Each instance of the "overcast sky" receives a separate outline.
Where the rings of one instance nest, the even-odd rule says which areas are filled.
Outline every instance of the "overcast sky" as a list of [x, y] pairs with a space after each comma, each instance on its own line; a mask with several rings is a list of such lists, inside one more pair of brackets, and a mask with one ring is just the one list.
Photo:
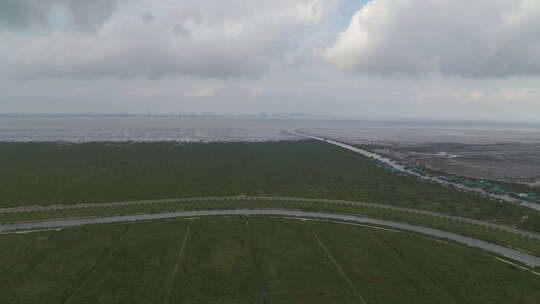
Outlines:
[[93, 112], [98, 113], [180, 113], [209, 112], [227, 114], [287, 113], [324, 114], [379, 118], [447, 118], [540, 121], [540, 0], [256, 0], [0, 0], [0, 112], [45, 113]]

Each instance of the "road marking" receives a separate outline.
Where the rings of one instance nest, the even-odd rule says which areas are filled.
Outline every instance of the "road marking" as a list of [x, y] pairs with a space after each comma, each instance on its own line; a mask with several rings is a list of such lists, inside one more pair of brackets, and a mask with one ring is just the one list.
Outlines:
[[500, 261], [514, 266], [527, 271], [532, 273], [538, 276], [540, 276], [540, 273], [534, 271], [530, 269], [520, 265], [516, 264], [504, 259], [497, 257], [495, 257], [496, 259]]
[[49, 229], [42, 229], [30, 230], [14, 231], [4, 232], [0, 233], [0, 235], [15, 234], [26, 234], [36, 232], [42, 232], [55, 231], [57, 232], [62, 230], [62, 228], [51, 228]]
[[314, 237], [317, 241], [321, 248], [325, 253], [329, 259], [341, 275], [346, 281], [349, 286], [353, 292], [357, 297], [361, 303], [366, 304], [367, 304], [367, 302], [360, 294], [350, 279], [344, 271], [339, 265], [335, 259], [323, 243], [317, 234], [313, 229], [312, 233]]
[[343, 221], [337, 221], [318, 219], [303, 218], [287, 217], [277, 217], [275, 218], [280, 218], [293, 220], [310, 221], [317, 222], [330, 223], [334, 223], [347, 225], [356, 226], [375, 229], [392, 232], [400, 233], [404, 232], [402, 231], [392, 229], [369, 225], [364, 224], [360, 224]]

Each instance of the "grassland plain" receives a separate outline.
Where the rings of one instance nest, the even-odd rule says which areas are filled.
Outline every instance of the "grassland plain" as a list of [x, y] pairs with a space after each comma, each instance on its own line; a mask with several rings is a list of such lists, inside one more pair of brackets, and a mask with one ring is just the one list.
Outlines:
[[348, 151], [322, 143], [310, 141], [283, 141], [285, 142], [180, 144], [171, 142], [151, 143], [93, 143], [73, 144], [51, 143], [0, 143], [0, 207], [10, 207], [19, 205], [117, 201], [181, 197], [237, 195], [241, 194], [346, 199], [416, 208], [480, 219], [498, 220], [520, 225], [524, 228], [540, 231], [540, 212], [500, 202], [489, 201], [475, 194], [461, 192], [434, 184], [418, 181], [414, 178], [399, 176], [379, 168], [370, 160]]
[[74, 227], [56, 231], [0, 235], [0, 262], [0, 298], [7, 303], [181, 303], [360, 303], [449, 303], [537, 303], [540, 299], [540, 277], [511, 265], [505, 264], [479, 250], [410, 233], [388, 231], [334, 223], [304, 221], [261, 216], [251, 217], [234, 216], [167, 220]]
[[211, 200], [209, 201], [179, 201], [162, 203], [136, 204], [125, 206], [103, 206], [75, 209], [66, 209], [43, 211], [32, 211], [0, 214], [0, 223], [12, 223], [50, 219], [124, 215], [181, 211], [192, 210], [258, 209], [273, 208], [320, 212], [354, 214], [430, 227], [463, 235], [514, 248], [519, 248], [540, 257], [540, 240], [508, 231], [450, 219], [427, 215], [367, 206], [344, 204], [330, 204], [325, 202], [274, 200]]

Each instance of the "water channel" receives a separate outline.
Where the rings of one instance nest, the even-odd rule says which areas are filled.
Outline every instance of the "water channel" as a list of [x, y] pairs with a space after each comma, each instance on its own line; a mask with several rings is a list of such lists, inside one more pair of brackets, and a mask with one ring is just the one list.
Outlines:
[[533, 203], [522, 200], [506, 195], [501, 195], [490, 193], [480, 188], [468, 187], [464, 185], [447, 181], [436, 177], [426, 176], [419, 174], [392, 160], [375, 153], [344, 143], [333, 140], [307, 134], [294, 130], [287, 130], [288, 133], [294, 135], [305, 138], [326, 142], [357, 153], [369, 158], [371, 158], [384, 164], [390, 166], [397, 171], [409, 174], [424, 180], [433, 182], [448, 186], [467, 191], [477, 192], [493, 198], [520, 205], [540, 211], [540, 204]]

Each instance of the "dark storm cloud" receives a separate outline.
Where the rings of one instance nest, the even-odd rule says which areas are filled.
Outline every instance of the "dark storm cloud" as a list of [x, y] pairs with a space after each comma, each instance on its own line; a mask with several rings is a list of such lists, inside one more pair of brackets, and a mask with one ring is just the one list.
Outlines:
[[75, 23], [82, 28], [87, 29], [91, 29], [101, 24], [109, 19], [117, 8], [118, 0], [70, 0], [68, 6], [72, 11], [75, 17], [74, 20]]
[[0, 2], [0, 25], [15, 28], [27, 27], [44, 23], [43, 6], [40, 1], [30, 0], [4, 0]]
[[[4, 23], [20, 29], [30, 29], [25, 32], [10, 30], [0, 31], [0, 77], [11, 79], [74, 78], [87, 79], [105, 77], [143, 77], [154, 78], [187, 75], [224, 78], [233, 77], [252, 77], [265, 71], [270, 64], [278, 65], [287, 52], [295, 52], [302, 39], [297, 39], [322, 20], [341, 0], [268, 0], [252, 2], [241, 0], [184, 1], [170, 0], [142, 0], [122, 2], [122, 10], [115, 8], [120, 4], [111, 0], [53, 0], [45, 2], [38, 0], [10, 0], [1, 4], [12, 12], [3, 17]], [[50, 30], [35, 30], [44, 24]]]
[[67, 12], [72, 20], [74, 27], [85, 30], [89, 30], [94, 29], [101, 24], [109, 19], [117, 8], [118, 0], [2, 0], [0, 3], [0, 26], [15, 29], [20, 29], [47, 28], [55, 21], [51, 19], [51, 12], [54, 8], [63, 9]]

